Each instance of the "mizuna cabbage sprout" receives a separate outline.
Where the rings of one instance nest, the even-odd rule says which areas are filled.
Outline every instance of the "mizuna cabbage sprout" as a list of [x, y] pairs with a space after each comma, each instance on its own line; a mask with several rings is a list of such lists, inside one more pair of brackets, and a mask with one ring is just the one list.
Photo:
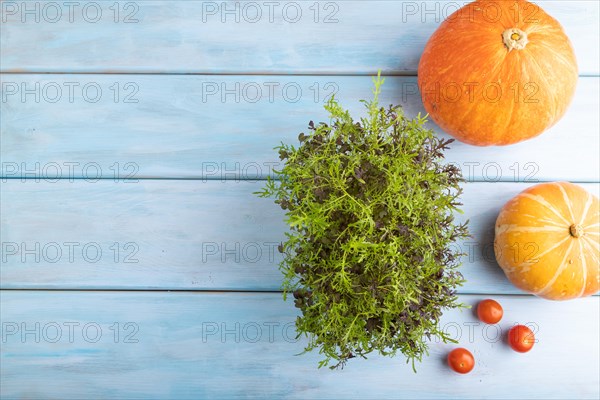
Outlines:
[[275, 148], [285, 163], [257, 194], [263, 197], [272, 197], [285, 212], [285, 219], [289, 227], [285, 242], [278, 245], [283, 257], [282, 264], [284, 300], [291, 292], [301, 313], [296, 320], [297, 335], [309, 338], [305, 351], [317, 350], [324, 357], [318, 366], [343, 367], [349, 359], [376, 352], [387, 357], [402, 353], [413, 366], [428, 352], [428, 340], [437, 337], [446, 343], [453, 340], [439, 326], [443, 310], [461, 307], [455, 290], [465, 281], [459, 271], [461, 252], [455, 241], [468, 236], [467, 223], [455, 223], [454, 214], [459, 212], [462, 176], [458, 166], [444, 162], [444, 152], [453, 140], [439, 138], [425, 126], [426, 117], [407, 118], [400, 106], [381, 107], [378, 101], [383, 80], [379, 75], [374, 81], [374, 100], [364, 101], [366, 116], [355, 120], [332, 96], [324, 106], [331, 116], [328, 123], [308, 123], [308, 133], [300, 133], [298, 146], [283, 144]]

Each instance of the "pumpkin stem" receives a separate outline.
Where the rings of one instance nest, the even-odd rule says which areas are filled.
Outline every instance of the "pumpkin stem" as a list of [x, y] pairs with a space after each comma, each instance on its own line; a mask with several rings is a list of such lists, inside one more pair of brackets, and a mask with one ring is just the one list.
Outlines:
[[583, 229], [581, 225], [577, 224], [572, 224], [570, 227], [570, 233], [572, 237], [578, 238], [583, 235]]
[[528, 42], [527, 35], [525, 32], [517, 28], [511, 28], [504, 31], [502, 35], [503, 41], [509, 52], [514, 49], [520, 50], [524, 49]]

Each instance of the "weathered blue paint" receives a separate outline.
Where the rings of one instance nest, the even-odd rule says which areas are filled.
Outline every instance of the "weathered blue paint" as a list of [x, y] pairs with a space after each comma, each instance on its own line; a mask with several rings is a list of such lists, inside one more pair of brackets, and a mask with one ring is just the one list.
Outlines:
[[[281, 275], [277, 267], [281, 257], [275, 248], [284, 238], [283, 212], [271, 200], [258, 198], [252, 194], [263, 186], [263, 182], [176, 180], [144, 180], [128, 183], [108, 180], [92, 183], [84, 180], [51, 182], [12, 179], [4, 183], [1, 198], [2, 225], [0, 233], [7, 250], [0, 274], [2, 288], [39, 288], [237, 290], [276, 290], [280, 288]], [[458, 244], [467, 255], [461, 270], [468, 281], [460, 293], [521, 293], [506, 280], [495, 260], [493, 249], [493, 234], [495, 219], [503, 204], [532, 183], [467, 183], [462, 199], [465, 213], [457, 216], [460, 220], [469, 219], [472, 238]], [[599, 184], [584, 184], [585, 188], [598, 196]], [[74, 242], [72, 260], [68, 243]]]
[[[265, 176], [280, 163], [274, 147], [282, 141], [296, 144], [298, 133], [306, 129], [309, 120], [328, 121], [322, 106], [325, 99], [334, 92], [348, 109], [358, 114], [365, 110], [359, 99], [371, 97], [372, 77], [320, 76], [195, 76], [87, 75], [4, 75], [2, 79], [7, 88], [0, 126], [2, 130], [0, 155], [5, 163], [0, 174], [5, 177], [20, 177], [25, 169], [33, 170], [39, 161], [42, 176], [55, 177], [58, 169], [51, 164], [59, 163], [58, 173], [65, 177], [94, 177], [100, 167], [104, 178], [149, 177], [168, 178], [251, 179]], [[600, 109], [599, 78], [581, 78], [572, 106], [561, 121], [537, 138], [508, 147], [476, 147], [455, 141], [448, 153], [448, 161], [458, 164], [469, 181], [542, 181], [559, 180], [594, 182], [600, 179], [598, 156], [600, 123], [598, 113], [589, 111]], [[380, 104], [402, 104], [408, 117], [424, 113], [415, 77], [387, 77]], [[33, 94], [24, 94], [23, 87], [34, 90], [38, 84], [39, 103]], [[68, 88], [76, 83], [80, 84], [71, 99]], [[58, 89], [62, 96], [53, 102]], [[79, 163], [70, 170], [67, 163]], [[89, 94], [82, 93], [87, 84]]]
[[[292, 142], [309, 120], [325, 120], [322, 102], [333, 90], [352, 112], [360, 112], [359, 98], [370, 98], [371, 76], [381, 69], [388, 76], [381, 102], [402, 104], [409, 117], [423, 111], [414, 78], [422, 47], [445, 14], [460, 3], [424, 1], [302, 1], [277, 3], [272, 23], [264, 2], [138, 1], [106, 1], [76, 5], [73, 23], [62, 1], [1, 1], [1, 53], [0, 180], [0, 288], [0, 397], [9, 399], [154, 398], [160, 399], [237, 398], [599, 398], [599, 297], [556, 303], [518, 294], [494, 262], [491, 247], [494, 220], [501, 205], [520, 190], [539, 181], [566, 180], [577, 182], [599, 195], [599, 3], [594, 1], [539, 1], [540, 5], [563, 24], [574, 45], [582, 77], [572, 107], [557, 125], [536, 139], [510, 147], [481, 148], [455, 143], [447, 156], [466, 174], [463, 219], [470, 218], [473, 242], [461, 244], [469, 254], [461, 268], [467, 280], [460, 298], [471, 306], [484, 297], [494, 297], [504, 305], [503, 333], [515, 322], [535, 324], [539, 341], [530, 354], [515, 354], [496, 336], [496, 328], [477, 325], [472, 311], [445, 313], [443, 324], [452, 335], [460, 328], [460, 345], [473, 350], [478, 367], [468, 376], [456, 376], [445, 367], [444, 358], [451, 346], [435, 343], [415, 376], [402, 358], [355, 360], [343, 371], [316, 370], [317, 354], [296, 357], [304, 342], [293, 343], [295, 310], [276, 293], [248, 293], [278, 290], [281, 279], [273, 246], [283, 237], [282, 213], [271, 201], [251, 195], [278, 160], [271, 148], [281, 141]], [[246, 12], [237, 23], [222, 10], [257, 4], [264, 14], [254, 23]], [[291, 24], [292, 8], [300, 6], [303, 17]], [[52, 23], [54, 5], [61, 7], [62, 20]], [[92, 23], [97, 5], [103, 10], [101, 19]], [[23, 84], [36, 92], [22, 95]], [[24, 16], [23, 5], [35, 11]], [[97, 326], [103, 334], [94, 342]], [[22, 337], [22, 328], [35, 330]]]
[[[446, 398], [473, 398], [598, 399], [599, 373], [599, 341], [591, 340], [599, 335], [599, 301], [598, 297], [560, 303], [524, 296], [494, 296], [504, 306], [505, 316], [497, 326], [487, 326], [478, 322], [471, 310], [446, 312], [441, 322], [448, 334], [459, 340], [459, 345], [471, 349], [476, 359], [476, 367], [469, 375], [459, 376], [446, 367], [444, 357], [455, 346], [432, 342], [430, 355], [419, 365], [415, 375], [401, 356], [391, 359], [374, 356], [368, 360], [352, 359], [343, 371], [317, 370], [318, 354], [296, 356], [302, 351], [305, 340], [296, 342], [293, 324], [296, 312], [291, 301], [284, 303], [280, 294], [240, 293], [74, 292], [3, 291], [0, 321], [35, 331], [35, 323], [39, 322], [39, 344], [32, 333], [22, 338], [21, 331], [6, 336], [2, 344], [0, 393], [3, 398], [59, 398], [63, 399], [102, 398], [134, 399], [265, 398], [321, 399]], [[535, 329], [538, 341], [530, 353], [515, 353], [503, 341], [507, 330], [515, 323], [529, 324]], [[461, 301], [472, 306], [485, 297], [462, 295]], [[72, 343], [65, 322], [73, 326]], [[59, 337], [54, 323], [62, 329]]]
[[[7, 23], [2, 25], [2, 71], [31, 72], [105, 72], [188, 73], [373, 74], [380, 69], [385, 73], [414, 74], [424, 45], [441, 21], [466, 1], [449, 2], [427, 1], [358, 1], [354, 0], [318, 1], [308, 0], [276, 2], [271, 13], [265, 2], [256, 2], [261, 13], [259, 18], [253, 8], [245, 5], [252, 1], [170, 1], [140, 0], [132, 2], [118, 1], [120, 12], [115, 23], [114, 1], [99, 1], [102, 17], [96, 22], [95, 8], [83, 13], [83, 4], [76, 10], [71, 23], [66, 7], [62, 7], [63, 17], [55, 23], [47, 22], [54, 18], [54, 12], [45, 18], [44, 6], [52, 1], [39, 1], [39, 23], [35, 23], [35, 14], [24, 17], [21, 11], [5, 13]], [[598, 75], [600, 52], [596, 43], [600, 33], [597, 21], [600, 17], [598, 2], [583, 0], [572, 1], [542, 0], [536, 3], [562, 23], [574, 46], [582, 75]], [[534, 18], [536, 9], [524, 10]], [[123, 10], [129, 2], [136, 6]], [[490, 8], [490, 20], [496, 17]], [[299, 8], [301, 17], [296, 17]], [[226, 10], [235, 10], [227, 15]]]

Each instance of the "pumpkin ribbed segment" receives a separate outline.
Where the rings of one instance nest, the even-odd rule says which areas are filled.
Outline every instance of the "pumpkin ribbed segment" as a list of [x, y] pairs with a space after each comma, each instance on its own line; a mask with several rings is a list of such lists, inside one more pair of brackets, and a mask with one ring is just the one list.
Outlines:
[[522, 192], [505, 204], [497, 218], [495, 230], [495, 247], [496, 259], [510, 281], [520, 289], [544, 298], [556, 300], [566, 300], [595, 294], [600, 289], [600, 208], [598, 198], [576, 185], [566, 182], [556, 182], [536, 185]]

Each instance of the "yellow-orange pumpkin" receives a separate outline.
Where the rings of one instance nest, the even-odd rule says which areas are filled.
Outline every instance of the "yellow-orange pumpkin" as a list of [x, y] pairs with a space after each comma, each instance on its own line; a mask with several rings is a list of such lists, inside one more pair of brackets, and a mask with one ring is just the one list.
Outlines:
[[554, 300], [566, 300], [590, 295], [599, 291], [600, 277], [600, 212], [598, 199], [581, 187], [567, 182], [542, 183], [526, 189], [504, 205], [496, 221], [494, 247], [497, 261], [511, 282], [521, 289], [541, 297]]
[[570, 42], [559, 23], [536, 5], [522, 0], [479, 0], [467, 5], [447, 18], [428, 41], [418, 67], [418, 83], [425, 109], [443, 130], [464, 142], [480, 146], [512, 144], [537, 136], [557, 122], [563, 115], [571, 101], [576, 87], [578, 72], [575, 55]]

